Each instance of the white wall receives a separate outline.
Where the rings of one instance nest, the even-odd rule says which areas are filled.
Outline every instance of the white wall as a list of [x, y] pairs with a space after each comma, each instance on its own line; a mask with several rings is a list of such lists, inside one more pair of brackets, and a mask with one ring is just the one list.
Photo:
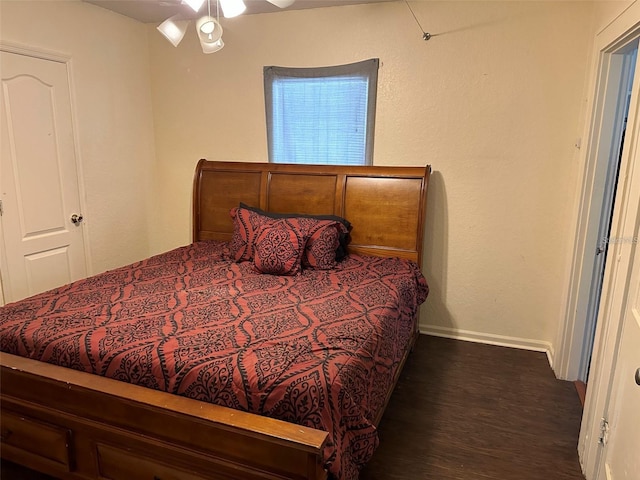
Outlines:
[[0, 5], [0, 40], [71, 56], [71, 69], [75, 86], [75, 110], [79, 142], [79, 153], [86, 195], [85, 228], [89, 228], [90, 249], [92, 256], [91, 270], [95, 273], [144, 258], [149, 252], [149, 213], [155, 158], [146, 25], [101, 8], [77, 1], [13, 1], [1, 0]]
[[315, 66], [347, 63], [372, 57], [380, 58], [374, 163], [380, 165], [416, 165], [430, 163], [434, 168], [429, 198], [424, 271], [432, 288], [420, 320], [429, 330], [546, 349], [552, 341], [561, 318], [565, 274], [573, 230], [572, 209], [578, 181], [577, 141], [582, 129], [585, 79], [595, 30], [593, 3], [586, 2], [411, 2], [424, 28], [435, 36], [425, 43], [420, 31], [404, 2], [264, 14], [223, 20], [225, 49], [208, 57], [202, 54], [192, 29], [176, 49], [149, 26], [154, 114], [160, 179], [153, 250], [158, 251], [188, 242], [191, 180], [197, 159], [260, 161], [267, 159], [262, 70], [264, 65]]

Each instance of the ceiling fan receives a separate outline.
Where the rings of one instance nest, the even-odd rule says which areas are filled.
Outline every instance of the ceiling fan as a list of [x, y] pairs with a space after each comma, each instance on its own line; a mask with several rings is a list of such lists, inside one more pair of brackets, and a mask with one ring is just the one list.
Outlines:
[[[200, 12], [206, 1], [207, 7], [207, 12], [196, 20], [196, 30], [203, 52], [207, 54], [217, 52], [225, 46], [222, 37], [223, 30], [219, 20], [220, 8], [225, 18], [233, 18], [245, 12], [246, 6], [243, 0], [215, 0], [215, 19], [212, 15], [211, 6], [212, 0], [181, 0], [181, 4], [187, 5], [196, 13]], [[190, 20], [183, 14], [179, 13], [168, 18], [156, 27], [176, 48], [184, 37]], [[280, 8], [286, 8], [292, 5], [296, 0], [264, 0]]]

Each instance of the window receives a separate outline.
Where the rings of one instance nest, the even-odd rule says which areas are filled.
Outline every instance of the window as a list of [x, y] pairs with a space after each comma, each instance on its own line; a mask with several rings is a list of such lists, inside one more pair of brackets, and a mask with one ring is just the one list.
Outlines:
[[357, 63], [330, 67], [310, 68], [293, 68], [270, 66], [264, 68], [264, 78], [269, 156], [269, 162], [284, 163], [372, 165], [373, 141], [377, 84], [378, 59], [370, 59]]

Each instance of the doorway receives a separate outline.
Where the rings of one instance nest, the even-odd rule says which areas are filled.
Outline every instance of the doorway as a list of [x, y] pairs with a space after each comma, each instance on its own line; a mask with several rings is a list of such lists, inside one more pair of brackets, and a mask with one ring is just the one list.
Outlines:
[[[640, 375], [638, 342], [640, 338], [640, 265], [638, 259], [637, 237], [640, 226], [640, 86], [637, 61], [638, 40], [640, 36], [640, 4], [633, 4], [596, 35], [595, 52], [597, 60], [593, 89], [594, 96], [589, 115], [583, 189], [576, 244], [581, 250], [576, 253], [570, 294], [575, 296], [568, 303], [567, 318], [573, 321], [565, 332], [578, 325], [577, 318], [571, 315], [573, 308], [578, 313], [580, 302], [593, 297], [580, 297], [580, 281], [585, 279], [588, 270], [579, 260], [587, 257], [588, 237], [594, 231], [601, 235], [600, 222], [594, 222], [590, 209], [597, 210], [596, 198], [604, 199], [605, 183], [598, 184], [610, 172], [617, 181], [613, 183], [613, 215], [603, 219], [609, 224], [606, 237], [596, 240], [605, 240], [608, 253], [595, 310], [598, 318], [595, 332], [588, 376], [589, 384], [581, 427], [578, 449], [582, 469], [588, 480], [628, 478], [627, 473], [638, 471], [637, 452], [640, 447], [640, 432], [637, 428], [637, 406], [640, 393], [634, 376]], [[619, 166], [612, 170], [605, 169], [614, 154]], [[617, 130], [623, 147], [613, 142]], [[566, 338], [578, 330], [574, 328]], [[589, 280], [588, 285], [591, 293], [592, 284]]]
[[[616, 102], [610, 118], [604, 121], [612, 121], [611, 140], [611, 145], [604, 184], [603, 200], [598, 228], [598, 243], [595, 249], [592, 282], [590, 291], [582, 356], [577, 380], [587, 383], [593, 350], [594, 340], [605, 272], [606, 263], [609, 256], [609, 247], [612, 241], [610, 233], [618, 183], [627, 125], [638, 50], [638, 40], [635, 40], [612, 55], [619, 56], [615, 63], [616, 71], [610, 72], [610, 81], [618, 87]], [[610, 134], [604, 130], [604, 135]], [[606, 142], [606, 138], [601, 139]]]
[[640, 222], [640, 88], [637, 82], [633, 87], [626, 142], [623, 150], [616, 203], [611, 228], [610, 247], [612, 260], [606, 267], [596, 340], [590, 378], [590, 389], [587, 398], [578, 448], [586, 478], [598, 480], [614, 480], [632, 478], [634, 473], [640, 471], [640, 458], [637, 454], [640, 444], [640, 431], [637, 427], [640, 420], [640, 412], [637, 407], [640, 401], [640, 297], [640, 267], [638, 241]]
[[610, 243], [610, 228], [617, 188], [621, 157], [623, 149], [638, 50], [637, 38], [602, 56], [595, 87], [597, 91], [593, 106], [593, 116], [588, 140], [582, 192], [581, 196], [569, 292], [566, 307], [565, 323], [559, 337], [560, 353], [553, 365], [556, 376], [561, 379], [586, 383], [589, 375], [601, 295]]

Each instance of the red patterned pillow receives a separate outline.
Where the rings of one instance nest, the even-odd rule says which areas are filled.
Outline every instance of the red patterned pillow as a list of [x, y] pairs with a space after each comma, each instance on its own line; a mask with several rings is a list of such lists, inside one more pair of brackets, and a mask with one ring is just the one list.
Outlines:
[[314, 220], [315, 224], [311, 226], [308, 232], [308, 238], [302, 262], [303, 266], [318, 269], [328, 270], [335, 267], [336, 263], [336, 251], [340, 244], [340, 235], [348, 232], [345, 226], [340, 222], [328, 220]]
[[306, 236], [299, 226], [288, 219], [281, 219], [262, 225], [257, 231], [254, 242], [254, 264], [257, 270], [263, 273], [278, 275], [294, 275], [300, 272], [302, 255], [304, 251], [306, 240]]
[[351, 223], [347, 220], [339, 216], [329, 214], [325, 215], [300, 214], [296, 213], [277, 213], [265, 211], [256, 207], [247, 205], [241, 202], [239, 206], [257, 213], [274, 219], [283, 218], [310, 218], [318, 220], [330, 220], [339, 222], [342, 226], [338, 228], [340, 232], [339, 239], [339, 245], [336, 251], [336, 260], [340, 261], [347, 256], [347, 246], [349, 242], [349, 232], [351, 228]]
[[229, 212], [234, 224], [234, 228], [230, 246], [231, 256], [236, 262], [253, 260], [254, 255], [254, 244], [257, 231], [264, 225], [274, 221], [270, 218], [245, 208], [234, 208]]

